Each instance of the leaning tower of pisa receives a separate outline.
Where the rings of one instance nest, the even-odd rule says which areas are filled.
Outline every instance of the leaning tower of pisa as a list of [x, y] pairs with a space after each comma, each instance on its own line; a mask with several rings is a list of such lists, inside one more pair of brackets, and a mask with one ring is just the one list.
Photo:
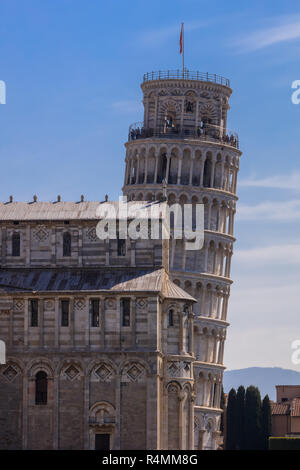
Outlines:
[[205, 239], [203, 249], [196, 251], [185, 250], [185, 240], [170, 240], [170, 272], [173, 280], [197, 300], [194, 310], [195, 315], [194, 346], [195, 353], [194, 372], [195, 390], [194, 413], [195, 424], [194, 440], [196, 449], [216, 449], [219, 443], [220, 407], [220, 398], [224, 366], [223, 362], [224, 344], [226, 336], [228, 300], [231, 286], [230, 269], [234, 238], [233, 225], [236, 208], [236, 187], [240, 153], [237, 135], [227, 129], [227, 114], [231, 92], [229, 80], [214, 74], [186, 71], [153, 72], [145, 74], [142, 85], [144, 112], [144, 121], [130, 126], [128, 141], [126, 145], [126, 167], [123, 191], [129, 200], [160, 200], [163, 195], [162, 182], [167, 184], [167, 197], [170, 204], [178, 202], [184, 207], [185, 203], [195, 204], [204, 203], [204, 216]]

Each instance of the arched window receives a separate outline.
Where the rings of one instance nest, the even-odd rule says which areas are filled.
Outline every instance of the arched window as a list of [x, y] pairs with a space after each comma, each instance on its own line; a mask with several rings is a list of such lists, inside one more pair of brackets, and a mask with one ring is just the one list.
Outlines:
[[174, 311], [173, 309], [169, 309], [168, 316], [168, 325], [170, 326], [174, 326]]
[[205, 162], [204, 166], [203, 181], [203, 186], [206, 187], [210, 187], [211, 173], [211, 163], [210, 159], [206, 159]]
[[20, 233], [13, 233], [12, 238], [12, 256], [20, 256]]
[[63, 235], [63, 256], [71, 256], [71, 235], [69, 232], [65, 232]]
[[47, 390], [48, 380], [46, 372], [42, 371], [38, 371], [35, 377], [35, 404], [38, 405], [46, 405], [47, 403]]

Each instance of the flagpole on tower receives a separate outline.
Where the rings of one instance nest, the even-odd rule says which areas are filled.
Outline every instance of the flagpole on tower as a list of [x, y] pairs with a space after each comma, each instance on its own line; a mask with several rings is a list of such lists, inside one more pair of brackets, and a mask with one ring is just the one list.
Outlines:
[[184, 78], [184, 23], [181, 23], [180, 40], [180, 54], [182, 54], [182, 78]]

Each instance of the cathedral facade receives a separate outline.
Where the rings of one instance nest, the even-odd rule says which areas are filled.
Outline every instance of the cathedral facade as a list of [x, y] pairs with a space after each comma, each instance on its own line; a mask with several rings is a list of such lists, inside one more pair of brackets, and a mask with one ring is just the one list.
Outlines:
[[11, 201], [0, 204], [0, 339], [5, 341], [7, 349], [6, 364], [0, 365], [0, 449], [217, 449], [220, 444], [220, 402], [229, 292], [237, 177], [240, 154], [237, 136], [227, 130], [228, 102], [231, 92], [228, 80], [218, 76], [185, 71], [145, 74], [142, 86], [145, 113], [143, 122], [130, 126], [125, 159], [126, 165], [123, 192], [142, 218], [147, 209], [161, 201], [180, 204], [184, 213], [185, 204], [204, 204], [204, 246], [197, 250], [187, 250], [185, 239], [99, 239], [97, 232], [99, 202], [63, 202], [59, 196], [56, 202], [39, 202], [36, 197], [29, 203]]

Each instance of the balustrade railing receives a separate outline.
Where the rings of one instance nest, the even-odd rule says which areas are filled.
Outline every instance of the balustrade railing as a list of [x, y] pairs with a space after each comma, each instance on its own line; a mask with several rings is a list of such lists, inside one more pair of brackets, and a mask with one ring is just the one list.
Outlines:
[[140, 139], [156, 138], [179, 139], [194, 139], [206, 141], [220, 142], [239, 149], [239, 144], [238, 135], [234, 132], [215, 125], [209, 124], [203, 125], [196, 128], [195, 127], [187, 126], [180, 127], [176, 126], [167, 127], [166, 125], [153, 128], [148, 128], [144, 127], [143, 122], [138, 122], [131, 125], [129, 128], [128, 140], [132, 141]]
[[143, 78], [143, 82], [146, 82], [154, 80], [168, 80], [172, 79], [179, 80], [188, 80], [199, 81], [210, 82], [218, 84], [225, 86], [230, 87], [230, 81], [226, 78], [216, 74], [206, 72], [192, 71], [186, 69], [182, 70], [178, 69], [176, 70], [159, 71], [155, 71], [149, 72], [144, 74]]

